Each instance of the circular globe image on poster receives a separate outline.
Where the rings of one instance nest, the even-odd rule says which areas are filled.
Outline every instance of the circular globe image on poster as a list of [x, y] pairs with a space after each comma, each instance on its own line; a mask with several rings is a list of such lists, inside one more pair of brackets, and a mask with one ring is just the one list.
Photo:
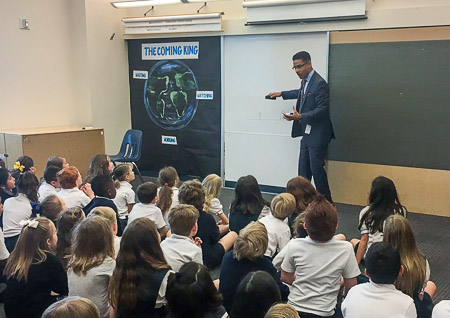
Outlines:
[[188, 125], [195, 115], [198, 105], [198, 101], [196, 98], [196, 92], [198, 89], [198, 84], [195, 75], [189, 67], [184, 63], [178, 60], [165, 60], [157, 63], [152, 67], [148, 75], [144, 90], [144, 101], [147, 112], [150, 118], [155, 124], [164, 129], [173, 130], [181, 129]]

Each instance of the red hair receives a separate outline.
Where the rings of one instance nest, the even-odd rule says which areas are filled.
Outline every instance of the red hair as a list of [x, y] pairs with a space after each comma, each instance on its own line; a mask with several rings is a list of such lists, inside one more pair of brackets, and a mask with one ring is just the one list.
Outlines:
[[76, 182], [78, 178], [79, 172], [77, 168], [73, 166], [69, 166], [58, 173], [57, 177], [62, 189], [71, 189], [77, 186]]

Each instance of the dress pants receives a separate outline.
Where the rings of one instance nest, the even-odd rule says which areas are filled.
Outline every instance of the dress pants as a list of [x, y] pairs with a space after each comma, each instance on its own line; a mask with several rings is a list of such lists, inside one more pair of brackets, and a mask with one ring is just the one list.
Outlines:
[[298, 173], [301, 176], [311, 181], [314, 177], [314, 181], [317, 191], [325, 197], [328, 201], [332, 203], [332, 199], [326, 172], [324, 167], [325, 163], [325, 157], [327, 152], [328, 144], [313, 147], [309, 147], [304, 140], [304, 138], [302, 138], [300, 146], [299, 168]]

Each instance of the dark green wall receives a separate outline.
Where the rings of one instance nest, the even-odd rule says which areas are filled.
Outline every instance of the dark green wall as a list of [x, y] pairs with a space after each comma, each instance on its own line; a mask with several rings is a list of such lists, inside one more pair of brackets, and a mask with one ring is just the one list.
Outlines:
[[450, 170], [450, 41], [434, 41], [379, 43], [335, 44], [330, 45], [329, 71], [330, 101], [330, 111], [337, 139], [332, 142], [329, 149], [329, 160], [438, 169]]

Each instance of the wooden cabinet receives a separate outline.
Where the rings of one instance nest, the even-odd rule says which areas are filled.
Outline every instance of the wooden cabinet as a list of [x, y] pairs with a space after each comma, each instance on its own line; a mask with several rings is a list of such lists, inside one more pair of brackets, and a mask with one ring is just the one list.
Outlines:
[[36, 174], [40, 179], [43, 175], [47, 159], [51, 156], [58, 156], [66, 158], [69, 164], [78, 168], [84, 180], [92, 157], [97, 154], [105, 153], [104, 131], [100, 128], [90, 128], [84, 129], [80, 127], [52, 127], [45, 128], [14, 130], [9, 130], [0, 132], [0, 153], [9, 155], [6, 159], [8, 169], [12, 169], [17, 158], [22, 155], [30, 156], [34, 161], [35, 168], [37, 169]]

